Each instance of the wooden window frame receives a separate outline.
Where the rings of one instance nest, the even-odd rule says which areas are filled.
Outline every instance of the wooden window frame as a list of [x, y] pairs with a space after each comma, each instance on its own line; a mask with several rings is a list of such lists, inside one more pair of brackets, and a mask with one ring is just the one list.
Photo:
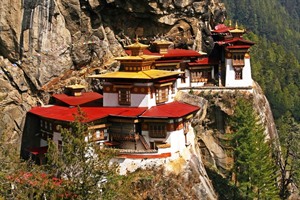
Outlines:
[[240, 54], [235, 54], [237, 55], [233, 55], [233, 61], [232, 62], [233, 66], [242, 67], [245, 65], [244, 59], [244, 55]]
[[149, 130], [149, 136], [152, 138], [166, 138], [167, 134], [167, 124], [165, 123], [149, 123], [149, 127], [148, 132]]
[[103, 127], [102, 129], [98, 129], [94, 130], [93, 134], [92, 135], [92, 140], [95, 141], [104, 140], [106, 139], [105, 134], [105, 130]]
[[207, 70], [194, 70], [196, 71], [191, 71], [191, 81], [192, 83], [203, 82], [209, 82], [207, 81], [211, 79], [210, 75], [211, 76], [210, 72]]
[[130, 105], [131, 103], [131, 92], [129, 88], [120, 88], [118, 91], [118, 99], [119, 105]]
[[160, 87], [156, 89], [156, 103], [163, 103], [168, 101], [169, 95], [169, 86], [162, 86], [164, 87]]

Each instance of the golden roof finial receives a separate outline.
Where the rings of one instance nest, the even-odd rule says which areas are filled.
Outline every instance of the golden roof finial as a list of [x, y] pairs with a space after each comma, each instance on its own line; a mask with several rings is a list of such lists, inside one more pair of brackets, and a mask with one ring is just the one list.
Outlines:
[[232, 21], [230, 19], [229, 21], [229, 27], [233, 26], [232, 25]]
[[235, 28], [238, 29], [238, 22], [236, 20]]
[[136, 40], [135, 38], [137, 44], [138, 42], [139, 44], [139, 39], [137, 33], [136, 35]]

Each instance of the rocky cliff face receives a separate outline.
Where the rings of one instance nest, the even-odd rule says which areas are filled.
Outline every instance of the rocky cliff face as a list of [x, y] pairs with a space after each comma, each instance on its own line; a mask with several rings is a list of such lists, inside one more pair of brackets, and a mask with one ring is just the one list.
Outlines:
[[[196, 133], [199, 147], [201, 151], [202, 158], [207, 167], [215, 169], [224, 176], [230, 176], [229, 172], [233, 165], [232, 147], [230, 146], [230, 142], [225, 135], [232, 133], [227, 119], [234, 113], [234, 108], [236, 104], [236, 98], [241, 97], [250, 101], [253, 102], [254, 109], [258, 113], [260, 122], [265, 126], [265, 134], [267, 139], [272, 139], [272, 141], [278, 141], [278, 136], [270, 106], [262, 90], [258, 84], [254, 84], [253, 89], [249, 90], [229, 90], [225, 89], [215, 90], [205, 89], [190, 91], [195, 98], [200, 98], [197, 104], [202, 107], [201, 111], [202, 115], [198, 120], [194, 120], [194, 126]], [[179, 92], [176, 99], [190, 103], [195, 103], [193, 99], [186, 93]]]
[[130, 44], [136, 36], [146, 44], [156, 38], [161, 37], [174, 41], [174, 46], [192, 48], [209, 52], [213, 45], [208, 29], [223, 21], [226, 13], [223, 4], [215, 0], [169, 0], [165, 1], [105, 0], [3, 0], [0, 6], [0, 80], [1, 84], [0, 97], [0, 112], [4, 116], [0, 121], [0, 133], [6, 131], [20, 134], [23, 126], [25, 114], [31, 106], [41, 103], [47, 103], [51, 92], [58, 92], [69, 82], [78, 82], [88, 86], [85, 76], [95, 71], [114, 70], [118, 64], [112, 61], [114, 57], [124, 54], [122, 45]]

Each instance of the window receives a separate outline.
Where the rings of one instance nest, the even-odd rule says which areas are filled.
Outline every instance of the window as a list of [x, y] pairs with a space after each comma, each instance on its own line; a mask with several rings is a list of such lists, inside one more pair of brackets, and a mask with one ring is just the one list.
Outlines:
[[101, 140], [105, 139], [104, 134], [104, 129], [99, 129], [101, 130], [98, 130], [94, 133], [93, 138], [93, 140]]
[[185, 73], [181, 75], [181, 83], [186, 83], [186, 78]]
[[130, 105], [130, 90], [128, 89], [119, 89], [118, 94], [119, 105]]
[[165, 138], [167, 134], [166, 124], [162, 123], [161, 124], [159, 123], [150, 123], [149, 126], [149, 136], [153, 138]]
[[244, 55], [234, 55], [233, 58], [233, 66], [242, 66], [240, 67], [244, 66]]
[[156, 89], [156, 103], [162, 103], [167, 101], [168, 99], [169, 92], [169, 88], [170, 87], [167, 86], [163, 87]]
[[206, 70], [198, 70], [200, 71], [195, 71], [191, 72], [191, 82], [195, 82], [193, 83], [200, 82], [208, 82], [208, 80], [210, 77], [211, 72], [210, 72]]
[[242, 80], [243, 76], [242, 78], [242, 67], [234, 67], [235, 75], [235, 80]]

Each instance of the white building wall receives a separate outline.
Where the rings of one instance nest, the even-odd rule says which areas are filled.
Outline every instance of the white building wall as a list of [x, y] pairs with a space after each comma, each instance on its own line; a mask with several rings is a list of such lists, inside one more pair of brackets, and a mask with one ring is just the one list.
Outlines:
[[186, 135], [186, 144], [184, 145], [193, 145], [194, 147], [195, 143], [195, 136], [196, 138], [193, 127], [192, 128], [191, 123], [189, 123], [189, 130]]
[[[131, 103], [130, 107], [147, 107], [149, 108], [156, 105], [155, 94], [153, 94], [153, 98], [152, 99], [150, 94], [131, 94]], [[127, 106], [125, 105], [119, 105], [118, 98], [118, 94], [116, 93], [104, 93], [103, 96], [103, 106], [106, 107], [110, 107]]]
[[116, 93], [103, 93], [103, 107], [119, 106], [118, 103], [118, 94]]
[[171, 145], [171, 152], [177, 152], [177, 151], [181, 152], [185, 147], [185, 139], [183, 129], [179, 130], [173, 131], [169, 133], [169, 137], [167, 139], [168, 143], [172, 144]]
[[[166, 163], [168, 163], [180, 158], [180, 159], [185, 158], [189, 160], [192, 158], [189, 156], [195, 155], [190, 153], [196, 149], [195, 144], [195, 135], [194, 130], [193, 130], [190, 125], [190, 129], [187, 135], [189, 144], [190, 144], [188, 147], [184, 147], [181, 144], [178, 148], [174, 148], [175, 152], [172, 152], [172, 156], [167, 158], [151, 159], [132, 159], [128, 158], [124, 159], [120, 159], [116, 158], [117, 159], [112, 160], [112, 162], [118, 162], [120, 165], [120, 174], [125, 174], [129, 172], [133, 172], [139, 168], [144, 168], [146, 169], [150, 167], [159, 166], [167, 166]], [[177, 135], [180, 131], [174, 131], [171, 137], [175, 137], [173, 146], [176, 144], [176, 141], [181, 141], [178, 139], [176, 139]], [[163, 153], [170, 152], [170, 151], [170, 148], [160, 149], [158, 153]], [[149, 140], [148, 135], [148, 131], [143, 131], [143, 135], [148, 142]], [[183, 151], [178, 151], [175, 149], [182, 149], [180, 148], [184, 148]], [[181, 137], [181, 134], [178, 136]], [[184, 139], [182, 142], [184, 143]]]
[[205, 82], [193, 82], [195, 83], [191, 83], [191, 87], [199, 87], [204, 86]]
[[154, 91], [152, 94], [152, 99], [150, 95], [149, 96], [149, 103], [148, 108], [153, 107], [151, 106], [156, 106], [156, 95]]
[[167, 132], [167, 137], [165, 138], [150, 138], [149, 136], [149, 132], [147, 131], [142, 131], [142, 134], [144, 138], [150, 146], [150, 142], [159, 141], [168, 143], [172, 146], [169, 148], [165, 148], [161, 149], [160, 148], [158, 153], [173, 152], [178, 152], [182, 151], [185, 147], [185, 139], [183, 129], [179, 130], [173, 131], [170, 132]]
[[190, 71], [187, 69], [185, 69], [185, 74], [184, 74], [186, 78], [185, 79], [185, 83], [181, 83], [181, 78], [178, 78], [176, 82], [177, 83], [177, 87], [180, 88], [186, 87], [190, 87]]
[[245, 60], [245, 64], [243, 68], [242, 77], [244, 79], [239, 80], [235, 80], [235, 73], [234, 69], [232, 65], [232, 59], [227, 59], [225, 60], [226, 72], [225, 83], [225, 87], [251, 87], [253, 82], [252, 78], [251, 73], [250, 59], [248, 58], [246, 59]]
[[[169, 89], [168, 94], [168, 101], [165, 103], [173, 102], [174, 98], [174, 95], [172, 93], [172, 89]], [[177, 91], [177, 88], [175, 88], [175, 91]]]
[[149, 107], [151, 103], [150, 94], [131, 94], [131, 107]]

